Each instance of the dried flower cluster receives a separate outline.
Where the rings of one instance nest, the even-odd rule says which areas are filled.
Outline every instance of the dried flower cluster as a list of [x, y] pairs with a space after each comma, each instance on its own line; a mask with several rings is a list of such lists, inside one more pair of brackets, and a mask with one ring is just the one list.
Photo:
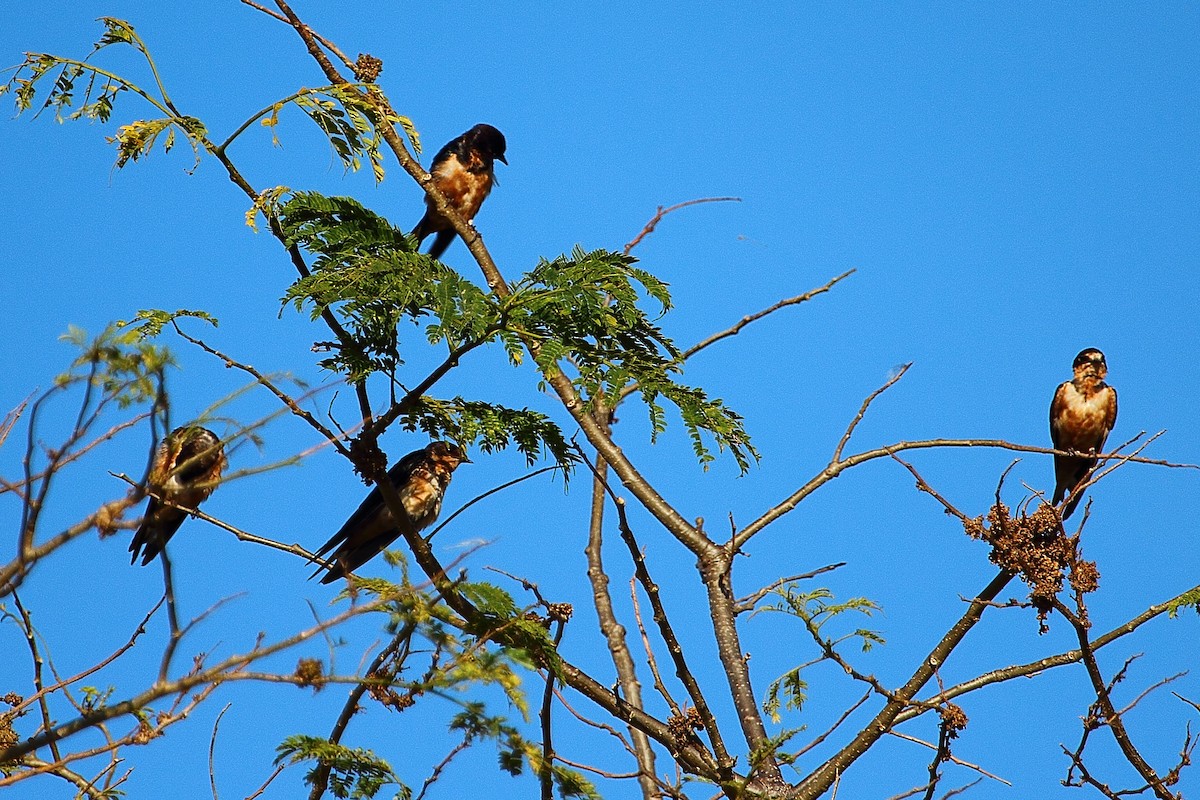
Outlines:
[[4, 749], [13, 746], [19, 742], [19, 737], [16, 733], [12, 725], [13, 713], [8, 713], [0, 714], [0, 749]]
[[992, 548], [989, 559], [1002, 569], [1018, 574], [1031, 588], [1030, 601], [1037, 610], [1042, 632], [1047, 630], [1045, 620], [1067, 576], [1073, 589], [1080, 594], [1096, 591], [1100, 579], [1096, 563], [1083, 560], [1080, 555], [1078, 537], [1067, 536], [1058, 514], [1051, 505], [1043, 503], [1031, 514], [1022, 513], [1014, 517], [1006, 506], [998, 503], [991, 508], [986, 518], [977, 517], [964, 524], [965, 532], [973, 538], [987, 542]]
[[325, 684], [323, 661], [313, 658], [300, 658], [295, 673], [299, 687], [311, 687], [318, 692]]
[[667, 721], [668, 727], [675, 740], [680, 743], [695, 741], [697, 737], [695, 731], [703, 729], [703, 718], [697, 709], [693, 707], [685, 707], [682, 713], [671, 715]]
[[372, 481], [372, 476], [386, 471], [388, 466], [387, 457], [374, 440], [366, 440], [360, 436], [352, 440], [349, 449], [355, 472], [369, 485]]
[[548, 610], [550, 619], [564, 624], [569, 621], [573, 614], [573, 606], [569, 603], [549, 603]]
[[354, 71], [356, 79], [363, 83], [374, 83], [382, 72], [383, 64], [382, 60], [369, 54], [359, 54], [354, 66]]
[[957, 738], [959, 732], [965, 729], [968, 723], [968, 718], [963, 709], [955, 704], [948, 702], [937, 710], [941, 719], [941, 724], [949, 739]]

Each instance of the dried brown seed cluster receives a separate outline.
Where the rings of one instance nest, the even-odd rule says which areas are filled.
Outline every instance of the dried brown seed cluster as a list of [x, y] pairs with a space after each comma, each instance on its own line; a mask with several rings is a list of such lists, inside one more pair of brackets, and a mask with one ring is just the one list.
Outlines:
[[668, 729], [677, 742], [684, 742], [693, 741], [697, 738], [694, 732], [703, 728], [703, 721], [697, 709], [690, 707], [685, 707], [682, 714], [672, 714], [667, 721]]
[[548, 612], [551, 620], [558, 622], [565, 623], [569, 621], [573, 614], [573, 606], [569, 603], [550, 603], [548, 607]]
[[119, 523], [125, 510], [129, 505], [127, 501], [120, 500], [107, 503], [101, 506], [97, 511], [94, 518], [97, 530], [102, 539], [117, 533]]
[[957, 737], [959, 732], [965, 729], [968, 723], [968, 718], [963, 709], [955, 704], [949, 702], [938, 709], [942, 725], [946, 731], [948, 737], [952, 739]]
[[367, 691], [371, 697], [385, 707], [398, 711], [402, 711], [414, 705], [416, 696], [420, 695], [422, 691], [419, 684], [413, 686], [404, 692], [397, 691], [392, 685], [403, 666], [398, 660], [398, 654], [394, 652], [380, 666], [377, 670], [368, 673], [365, 679], [371, 682], [368, 686]]
[[1058, 514], [1051, 505], [1043, 503], [1031, 514], [1010, 515], [1009, 509], [1001, 503], [993, 506], [986, 518], [978, 517], [963, 524], [966, 533], [991, 545], [990, 561], [1003, 569], [1019, 574], [1031, 588], [1031, 602], [1038, 612], [1042, 631], [1047, 630], [1044, 622], [1068, 574], [1072, 588], [1084, 594], [1098, 588], [1099, 573], [1094, 562], [1084, 561], [1080, 556], [1077, 537], [1070, 537], [1065, 534]]
[[370, 673], [367, 678], [371, 680], [385, 681], [388, 683], [373, 683], [368, 688], [368, 692], [372, 698], [385, 707], [400, 711], [415, 705], [415, 696], [418, 692], [414, 689], [404, 693], [398, 692], [388, 684], [395, 678], [395, 673], [388, 671]]
[[311, 687], [318, 691], [325, 685], [323, 662], [314, 658], [300, 658], [295, 673], [299, 687]]
[[388, 466], [386, 456], [374, 441], [369, 442], [360, 437], [352, 440], [350, 446], [350, 457], [354, 465], [355, 472], [367, 483], [371, 483], [371, 476], [385, 472]]
[[364, 83], [374, 83], [382, 72], [383, 64], [382, 60], [369, 54], [359, 54], [354, 67], [354, 72], [357, 80]]
[[157, 735], [153, 726], [147, 720], [141, 720], [136, 731], [131, 740], [133, 744], [140, 745], [148, 744]]
[[11, 712], [0, 714], [0, 749], [6, 749], [18, 743], [19, 737], [12, 726], [12, 722], [14, 714]]

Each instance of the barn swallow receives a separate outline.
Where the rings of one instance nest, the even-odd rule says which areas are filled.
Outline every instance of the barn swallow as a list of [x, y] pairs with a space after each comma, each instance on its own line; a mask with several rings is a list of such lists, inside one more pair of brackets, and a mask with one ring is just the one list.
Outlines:
[[[1105, 357], [1100, 350], [1088, 348], [1079, 353], [1073, 363], [1074, 379], [1061, 384], [1056, 390], [1050, 409], [1050, 430], [1054, 449], [1093, 454], [1085, 456], [1054, 455], [1056, 486], [1052, 501], [1055, 506], [1084, 483], [1098, 461], [1094, 454], [1101, 452], [1116, 420], [1118, 407], [1116, 390], [1104, 382], [1107, 372]], [[1061, 512], [1065, 520], [1073, 513], [1081, 498], [1079, 494], [1072, 498]]]
[[[436, 440], [424, 448], [406, 455], [388, 471], [388, 478], [398, 493], [414, 529], [420, 531], [435, 522], [454, 470], [462, 463], [471, 462], [456, 444]], [[328, 572], [320, 582], [327, 585], [357, 569], [386, 548], [402, 534], [376, 486], [340, 529], [316, 552], [315, 557], [328, 557]], [[323, 572], [323, 566], [311, 578]]]
[[166, 437], [156, 452], [147, 481], [151, 496], [145, 516], [131, 543], [132, 563], [136, 563], [140, 554], [143, 567], [155, 558], [193, 510], [213, 493], [227, 464], [222, 442], [213, 432], [200, 426], [190, 425], [177, 428]]
[[[502, 133], [491, 125], [479, 124], [448, 143], [434, 156], [430, 171], [433, 182], [449, 202], [468, 223], [472, 221], [495, 183], [494, 172], [494, 159], [508, 164], [505, 158], [506, 142]], [[437, 234], [428, 252], [431, 257], [439, 259], [456, 235], [451, 222], [436, 210], [432, 198], [426, 196], [427, 211], [412, 232], [419, 243], [432, 233]]]

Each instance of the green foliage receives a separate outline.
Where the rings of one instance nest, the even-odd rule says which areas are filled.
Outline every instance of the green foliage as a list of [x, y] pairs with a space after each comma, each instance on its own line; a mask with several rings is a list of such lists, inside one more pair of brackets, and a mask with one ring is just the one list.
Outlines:
[[756, 768], [769, 760], [773, 760], [782, 764], [788, 764], [794, 761], [794, 756], [778, 751], [790, 740], [805, 729], [804, 728], [787, 729], [775, 736], [767, 738], [762, 744], [749, 753], [748, 760], [752, 768]]
[[510, 594], [501, 588], [487, 582], [471, 582], [461, 584], [459, 588], [461, 594], [470, 601], [481, 612], [487, 615], [499, 618], [506, 619], [515, 617], [518, 612], [518, 607]]
[[[83, 61], [44, 53], [29, 53], [0, 92], [13, 91], [18, 115], [33, 108], [39, 85], [50, 84], [35, 116], [52, 107], [59, 122], [81, 119], [104, 122], [110, 119], [116, 97], [123, 92], [132, 92], [144, 98], [162, 114], [158, 119], [136, 120], [120, 127], [115, 135], [106, 139], [118, 148], [116, 167], [120, 168], [149, 154], [161, 139], [164, 152], [169, 152], [175, 144], [177, 133], [182, 134], [192, 149], [198, 165], [201, 153], [210, 148], [205, 127], [200, 120], [176, 112], [158, 79], [156, 67], [148, 49], [130, 24], [120, 19], [105, 17], [99, 20], [104, 26], [104, 32]], [[156, 97], [127, 79], [89, 63], [89, 59], [102, 49], [115, 44], [125, 44], [137, 49], [148, 65], [158, 86], [160, 96]], [[83, 104], [75, 108], [78, 99]]]
[[[486, 707], [480, 703], [470, 703], [451, 721], [450, 730], [461, 732], [468, 744], [485, 739], [495, 741], [498, 749], [498, 760], [500, 768], [511, 775], [516, 776], [522, 775], [527, 764], [535, 774], [547, 767], [540, 747], [524, 738], [516, 728], [508, 724], [504, 717], [493, 716], [486, 713]], [[600, 796], [593, 784], [578, 772], [557, 764], [550, 764], [549, 769], [554, 782], [562, 798], [582, 798], [586, 800], [600, 800]]]
[[181, 132], [191, 147], [195, 157], [195, 164], [198, 164], [206, 142], [207, 131], [203, 123], [197, 118], [185, 116], [173, 116], [150, 120], [136, 120], [120, 127], [115, 135], [107, 138], [108, 142], [116, 145], [118, 150], [116, 168], [123, 168], [130, 161], [136, 161], [149, 155], [153, 150], [160, 135], [164, 133], [162, 147], [164, 153], [169, 153], [176, 141], [176, 130]]
[[[832, 619], [848, 612], [856, 612], [869, 617], [882, 608], [870, 599], [861, 597], [853, 598], [841, 603], [832, 603], [833, 595], [826, 587], [807, 592], [799, 591], [794, 583], [779, 588], [773, 592], [781, 598], [781, 602], [761, 607], [757, 612], [781, 612], [795, 616], [805, 621], [814, 632], [818, 632]], [[876, 644], [883, 644], [885, 640], [876, 632], [863, 629], [857, 629], [848, 636], [860, 638], [863, 651], [868, 651]]]
[[488, 583], [474, 582], [462, 584], [460, 591], [487, 619], [487, 624], [470, 629], [472, 633], [482, 638], [497, 638], [492, 635], [499, 629], [505, 630], [503, 639], [507, 644], [503, 651], [507, 657], [531, 670], [545, 668], [561, 678], [561, 663], [547, 627], [539, 620], [521, 616], [514, 600], [506, 591]]
[[516, 410], [501, 405], [463, 399], [441, 400], [425, 396], [412, 401], [412, 410], [399, 417], [401, 424], [409, 431], [421, 430], [433, 439], [448, 439], [489, 452], [503, 450], [515, 442], [518, 450], [525, 455], [527, 464], [532, 465], [544, 453], [565, 469], [565, 476], [577, 459], [557, 424], [541, 413], [527, 409]]
[[769, 685], [766, 697], [762, 705], [764, 711], [777, 725], [781, 720], [780, 707], [793, 711], [800, 711], [807, 698], [808, 683], [801, 676], [802, 667], [797, 667], [790, 670]]
[[133, 319], [116, 323], [117, 328], [127, 328], [138, 333], [139, 341], [159, 336], [165, 326], [172, 323], [181, 318], [195, 318], [200, 319], [215, 327], [219, 327], [219, 319], [203, 311], [182, 309], [172, 312], [155, 309], [139, 310]]
[[70, 370], [56, 377], [56, 387], [63, 388], [82, 383], [102, 390], [103, 401], [113, 400], [122, 408], [156, 399], [158, 394], [160, 378], [166, 367], [175, 364], [167, 349], [143, 342], [137, 330], [120, 331], [116, 326], [110, 326], [92, 340], [83, 329], [72, 326], [60, 338], [78, 347], [82, 352], [74, 361]]
[[1191, 608], [1200, 614], [1200, 589], [1187, 592], [1181, 595], [1168, 603], [1167, 610], [1170, 618], [1176, 618], [1182, 609]]
[[[503, 691], [510, 704], [527, 717], [529, 708], [516, 667], [525, 665], [521, 652], [488, 644], [483, 632], [471, 631], [476, 635], [462, 636], [462, 622], [435, 596], [412, 587], [405, 576], [404, 585], [393, 584], [381, 579], [355, 579], [353, 589], [340, 593], [339, 598], [354, 600], [354, 593], [395, 598], [383, 608], [389, 616], [388, 632], [394, 634], [408, 628], [410, 636], [428, 643], [420, 649], [434, 653], [430, 662], [437, 665], [417, 681], [392, 681], [394, 685], [416, 694], [435, 692], [444, 695], [478, 686], [493, 686]], [[511, 596], [501, 588], [483, 582], [461, 582], [458, 590], [492, 621], [487, 632], [517, 626], [517, 637], [543, 647], [552, 646], [543, 627], [532, 633], [521, 627], [529, 623], [518, 616], [519, 612]]]
[[[329, 768], [329, 791], [334, 797], [355, 800], [373, 799], [386, 784], [395, 784], [401, 786], [401, 790], [394, 796], [398, 798], [408, 791], [388, 763], [369, 750], [360, 748], [350, 748], [330, 742], [325, 738], [303, 735], [294, 735], [284, 740], [277, 748], [278, 755], [275, 761], [277, 765], [285, 763], [294, 764], [310, 760]], [[306, 784], [315, 785], [318, 770], [316, 766], [305, 775]]]
[[[667, 427], [660, 397], [677, 406], [700, 463], [706, 465], [714, 459], [702, 434], [709, 434], [720, 450], [729, 449], [744, 472], [751, 457], [758, 458], [744, 429], [742, 418], [718, 400], [709, 399], [703, 390], [679, 384], [674, 378], [680, 371], [679, 350], [639, 304], [643, 294], [660, 304], [660, 316], [671, 308], [668, 286], [646, 271], [635, 267], [635, 258], [603, 250], [586, 252], [577, 247], [570, 256], [543, 262], [515, 284], [513, 294], [505, 301], [506, 329], [537, 343], [536, 359], [543, 371], [554, 371], [560, 361], [569, 361], [577, 371], [575, 383], [589, 403], [615, 399], [626, 389], [636, 388], [649, 409], [653, 439]], [[505, 340], [511, 359], [519, 363], [520, 357], [511, 341]]]
[[296, 194], [280, 208], [280, 221], [289, 244], [296, 244], [315, 256], [310, 275], [297, 280], [287, 291], [282, 301], [300, 310], [309, 307], [314, 320], [328, 310], [338, 314], [353, 340], [353, 346], [334, 344], [334, 354], [320, 364], [356, 382], [377, 371], [392, 375], [401, 363], [397, 327], [402, 319], [416, 320], [430, 315], [437, 321], [425, 332], [430, 343], [444, 341], [452, 348], [492, 338], [498, 313], [495, 301], [445, 265], [417, 252], [403, 232], [352, 199], [302, 192]]
[[[884, 638], [876, 631], [860, 628], [835, 640], [826, 639], [822, 635], [823, 627], [832, 620], [848, 613], [856, 613], [870, 617], [881, 608], [873, 601], [866, 598], [853, 598], [841, 603], [832, 603], [833, 595], [828, 589], [820, 588], [805, 592], [798, 589], [799, 584], [789, 583], [773, 591], [781, 599], [777, 603], [760, 607], [753, 613], [768, 612], [780, 612], [801, 619], [812, 636], [828, 651], [846, 639], [857, 639], [865, 653], [876, 645], [885, 643]], [[811, 662], [790, 669], [770, 684], [762, 708], [778, 724], [781, 720], [780, 708], [799, 712], [807, 699], [808, 683], [802, 676], [802, 670], [816, 662]], [[830, 657], [824, 654], [819, 660]]]
[[[380, 147], [382, 139], [377, 130], [380, 119], [379, 107], [371, 101], [369, 94], [375, 88], [365, 84], [349, 86], [335, 86], [302, 90], [291, 98], [291, 102], [308, 116], [326, 135], [334, 152], [347, 171], [358, 171], [364, 158], [370, 163], [376, 181], [382, 181], [385, 173]], [[389, 113], [386, 121], [403, 129], [415, 151], [420, 152], [420, 144], [415, 127], [408, 118]], [[277, 126], [279, 112], [286, 103], [280, 102], [273, 106], [270, 116], [263, 118], [263, 124], [269, 127]]]
[[[514, 366], [522, 362], [525, 343], [532, 342], [542, 371], [555, 371], [567, 360], [577, 369], [576, 385], [589, 401], [615, 397], [628, 387], [635, 387], [649, 407], [655, 437], [665, 428], [665, 414], [658, 400], [664, 398], [678, 407], [698, 458], [704, 465], [713, 459], [704, 435], [708, 434], [721, 450], [728, 448], [744, 471], [755, 454], [739, 416], [700, 390], [674, 381], [680, 369], [678, 349], [639, 305], [644, 296], [658, 302], [660, 315], [671, 307], [667, 286], [624, 255], [600, 250], [588, 253], [577, 248], [570, 256], [542, 262], [514, 286], [512, 294], [500, 301], [443, 264], [417, 252], [414, 241], [389, 222], [352, 199], [305, 192], [294, 194], [278, 211], [286, 239], [313, 255], [311, 273], [292, 284], [282, 301], [317, 318], [328, 311], [338, 315], [352, 342], [329, 343], [333, 354], [320, 364], [357, 382], [378, 371], [393, 376], [402, 363], [398, 324], [426, 319], [425, 338], [431, 344], [445, 343], [455, 354], [500, 340]], [[414, 401], [403, 423], [409, 428], [464, 443], [479, 441], [484, 450], [502, 449], [514, 441], [531, 462], [546, 450], [564, 467], [571, 459], [560, 429], [539, 413], [456, 399], [450, 402], [422, 398]]]
[[104, 707], [115, 691], [115, 687], [111, 686], [104, 690], [99, 689], [91, 686], [84, 686], [79, 689], [83, 695], [81, 705], [85, 712], [91, 712]]
[[[0, 87], [0, 94], [13, 91], [17, 114], [23, 113], [33, 108], [39, 82], [52, 76], [51, 87], [36, 114], [40, 114], [48, 108], [54, 108], [57, 121], [84, 119], [91, 121], [107, 122], [118, 94], [128, 88], [123, 81], [102, 76], [84, 64], [66, 61], [46, 53], [29, 53], [7, 83]], [[83, 89], [83, 105], [76, 109], [74, 105], [77, 97], [77, 82], [82, 78], [86, 79]]]

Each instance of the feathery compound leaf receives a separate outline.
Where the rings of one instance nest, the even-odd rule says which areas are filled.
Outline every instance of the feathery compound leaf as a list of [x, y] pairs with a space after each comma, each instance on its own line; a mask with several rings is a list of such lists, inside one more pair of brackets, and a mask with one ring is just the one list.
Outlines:
[[139, 340], [143, 340], [159, 336], [165, 326], [180, 318], [196, 318], [208, 323], [214, 327], [219, 327], [219, 319], [204, 311], [182, 309], [172, 312], [155, 309], [138, 310], [133, 320], [116, 322], [117, 329], [129, 327], [131, 331], [136, 332]]
[[1178, 616], [1181, 609], [1190, 608], [1200, 613], [1200, 590], [1187, 592], [1170, 602], [1167, 609], [1169, 617], [1174, 618]]
[[119, 331], [119, 326], [111, 325], [93, 339], [81, 328], [71, 326], [60, 338], [82, 350], [69, 371], [56, 376], [55, 383], [60, 388], [85, 382], [99, 388], [106, 399], [114, 400], [120, 408], [156, 399], [160, 390], [159, 381], [165, 368], [175, 363], [168, 349], [144, 342], [138, 330]]
[[720, 400], [710, 400], [702, 390], [678, 383], [673, 377], [680, 372], [679, 350], [638, 304], [646, 296], [660, 304], [659, 317], [672, 307], [667, 285], [646, 271], [633, 266], [636, 261], [627, 255], [601, 250], [586, 253], [577, 247], [570, 256], [542, 262], [519, 282], [504, 307], [509, 329], [540, 342], [537, 359], [542, 369], [550, 369], [566, 358], [579, 371], [575, 383], [590, 404], [603, 397], [616, 397], [629, 386], [636, 386], [647, 406], [654, 438], [666, 429], [666, 417], [657, 400], [664, 397], [678, 408], [699, 462], [705, 466], [713, 460], [708, 442], [714, 442], [719, 450], [729, 449], [744, 473], [756, 454], [743, 425], [742, 417], [724, 406]]
[[497, 335], [499, 314], [496, 301], [450, 268], [415, 251], [414, 243], [403, 232], [352, 199], [300, 192], [279, 208], [279, 220], [289, 243], [298, 245], [315, 256], [310, 275], [297, 280], [287, 291], [282, 301], [300, 310], [309, 305], [314, 319], [330, 309], [342, 317], [357, 349], [337, 347], [335, 355], [321, 364], [357, 382], [376, 370], [392, 373], [401, 363], [397, 327], [402, 319], [416, 320], [427, 315], [436, 320], [425, 332], [430, 342], [446, 341], [453, 348], [468, 342], [485, 341]]
[[[377, 182], [383, 180], [384, 174], [383, 162], [379, 147], [381, 138], [376, 130], [378, 114], [375, 105], [360, 93], [362, 88], [374, 89], [364, 83], [346, 86], [329, 86], [316, 89], [300, 90], [290, 101], [300, 109], [325, 133], [335, 153], [347, 171], [356, 171], [361, 168], [363, 158], [367, 159]], [[410, 120], [389, 114], [388, 123], [401, 125], [412, 142], [416, 143], [415, 133]]]
[[525, 455], [527, 464], [532, 465], [543, 455], [550, 456], [563, 470], [564, 477], [569, 475], [577, 457], [569, 446], [557, 424], [541, 413], [527, 409], [512, 409], [501, 405], [461, 399], [441, 400], [426, 396], [419, 399], [414, 409], [401, 417], [399, 422], [409, 431], [421, 430], [432, 439], [448, 439], [489, 452], [506, 449], [515, 443], [519, 452]]
[[[386, 784], [397, 784], [405, 791], [404, 786], [389, 764], [369, 750], [360, 748], [350, 748], [331, 742], [324, 738], [305, 735], [293, 735], [284, 740], [277, 748], [276, 765], [299, 763], [303, 761], [312, 760], [329, 769], [329, 790], [334, 797], [355, 800], [365, 800], [375, 797]], [[319, 768], [315, 767], [305, 775], [305, 782], [315, 786]]]
[[510, 618], [516, 615], [517, 611], [516, 603], [508, 592], [492, 584], [484, 582], [470, 582], [461, 584], [459, 588], [460, 592], [476, 606], [482, 613], [501, 618]]
[[767, 696], [762, 705], [764, 711], [777, 725], [781, 720], [780, 709], [785, 708], [789, 710], [800, 711], [807, 698], [808, 684], [801, 676], [802, 667], [797, 667], [790, 670], [769, 685]]

